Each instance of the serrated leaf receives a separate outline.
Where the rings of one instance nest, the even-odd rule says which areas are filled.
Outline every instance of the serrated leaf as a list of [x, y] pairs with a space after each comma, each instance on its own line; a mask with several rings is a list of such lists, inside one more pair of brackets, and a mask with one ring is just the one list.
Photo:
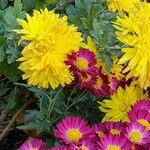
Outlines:
[[5, 58], [5, 52], [6, 46], [5, 43], [6, 45], [6, 41], [5, 38], [3, 36], [0, 36], [0, 62], [3, 62]]
[[14, 3], [14, 9], [16, 13], [20, 13], [22, 10], [22, 4], [21, 0], [15, 0]]
[[104, 52], [101, 52], [99, 55], [101, 59], [105, 62], [105, 68], [107, 72], [109, 72], [112, 66], [113, 61], [111, 57], [112, 56], [110, 56]]
[[3, 62], [5, 58], [5, 53], [1, 47], [0, 49], [0, 62]]
[[7, 95], [6, 101], [8, 102], [7, 107], [9, 111], [11, 111], [15, 108], [17, 104], [16, 100], [16, 96], [19, 91], [16, 86], [10, 93], [11, 94]]
[[8, 64], [10, 64], [16, 62], [17, 59], [19, 55], [19, 50], [17, 45], [15, 45], [17, 44], [12, 41], [7, 41], [7, 45], [8, 44], [6, 52], [7, 56], [7, 60]]
[[11, 32], [12, 32], [12, 30], [17, 28], [19, 26], [16, 20], [18, 18], [24, 18], [25, 16], [25, 11], [22, 11], [22, 5], [21, 0], [15, 0], [14, 5], [14, 7], [10, 6], [6, 9], [5, 8], [5, 13], [3, 17], [3, 18], [5, 22], [6, 23], [4, 27], [6, 31]]
[[36, 129], [37, 127], [37, 125], [36, 124], [31, 122], [32, 123], [28, 123], [26, 124], [21, 126], [17, 126], [17, 128], [22, 130], [29, 129]]
[[36, 3], [39, 1], [35, 0], [22, 0], [23, 8], [23, 10], [30, 11], [34, 9], [36, 5]]
[[44, 0], [47, 4], [51, 5], [55, 4], [61, 0]]
[[7, 5], [8, 4], [8, 0], [0, 0], [0, 9], [4, 9]]
[[7, 62], [8, 61], [4, 61], [0, 63], [0, 72], [4, 74], [10, 81], [14, 82], [18, 80], [19, 78], [20, 71], [18, 70], [16, 64], [14, 63], [9, 65]]

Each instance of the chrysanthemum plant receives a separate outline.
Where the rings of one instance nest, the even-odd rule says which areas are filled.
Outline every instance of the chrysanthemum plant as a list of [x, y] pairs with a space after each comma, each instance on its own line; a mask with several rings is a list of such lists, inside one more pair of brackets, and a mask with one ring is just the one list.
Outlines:
[[149, 97], [150, 77], [149, 73], [150, 65], [149, 39], [150, 25], [150, 5], [147, 1], [133, 0], [119, 1], [113, 0], [43, 0], [39, 1], [33, 0], [16, 0], [12, 1], [6, 0], [1, 0], [0, 3], [0, 102], [0, 131], [3, 130], [0, 134], [0, 141], [3, 141], [10, 129], [18, 129], [23, 130], [28, 137], [23, 145], [20, 145], [20, 150], [29, 150], [33, 149], [40, 150], [94, 150], [98, 149], [103, 150], [114, 150], [149, 149], [150, 121], [149, 115], [150, 109]]

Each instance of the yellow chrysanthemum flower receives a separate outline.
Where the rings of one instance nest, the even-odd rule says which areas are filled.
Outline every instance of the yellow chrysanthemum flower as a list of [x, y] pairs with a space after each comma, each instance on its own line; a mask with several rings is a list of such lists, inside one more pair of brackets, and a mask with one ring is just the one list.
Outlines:
[[27, 21], [18, 19], [19, 24], [24, 28], [16, 31], [17, 33], [22, 35], [22, 39], [29, 41], [29, 44], [24, 48], [22, 52], [22, 57], [18, 60], [22, 62], [18, 68], [24, 72], [23, 79], [27, 79], [29, 85], [34, 85], [34, 86], [38, 85], [38, 87], [48, 88], [50, 85], [54, 89], [60, 85], [64, 86], [66, 84], [70, 84], [73, 79], [72, 75], [67, 67], [64, 62], [68, 54], [74, 51], [77, 52], [82, 42], [81, 33], [77, 32], [77, 28], [67, 24], [67, 17], [59, 18], [59, 15], [54, 13], [53, 11], [49, 11], [46, 9], [39, 11], [35, 10], [32, 16], [27, 15]]
[[106, 113], [104, 119], [103, 117], [103, 121], [113, 121], [118, 122], [116, 121], [121, 121], [123, 122], [128, 121], [128, 117], [127, 113], [131, 110], [131, 106], [132, 106], [140, 99], [148, 97], [146, 96], [148, 95], [144, 95], [142, 89], [132, 84], [130, 86], [126, 86], [126, 88], [124, 89], [120, 87], [118, 89], [116, 93], [114, 93], [111, 97], [111, 101], [110, 99], [106, 99], [102, 101], [104, 102], [99, 102], [100, 105], [99, 108], [102, 112]]
[[119, 80], [120, 80], [125, 76], [122, 74], [123, 66], [119, 64], [118, 65], [118, 61], [119, 61], [117, 57], [115, 56], [111, 59], [113, 59], [113, 64], [110, 71], [111, 75], [111, 76], [115, 77]]
[[119, 63], [122, 64], [126, 64], [128, 61], [128, 65], [124, 72], [126, 72], [130, 71], [127, 77], [128, 78], [133, 77], [137, 78], [137, 82], [141, 87], [145, 89], [150, 86], [150, 72], [149, 74], [150, 68], [150, 37], [149, 39], [150, 31], [150, 4], [145, 2], [141, 4], [139, 11], [136, 13], [131, 13], [127, 16], [123, 18], [118, 18], [114, 25], [118, 31], [116, 33], [117, 36], [120, 41], [124, 43], [129, 46], [126, 48], [121, 49], [124, 53], [123, 57], [120, 59]]
[[91, 37], [89, 35], [87, 38], [87, 44], [83, 43], [81, 45], [82, 48], [84, 48], [88, 49], [96, 54], [97, 52], [97, 48], [94, 42], [93, 42]]
[[108, 9], [111, 11], [116, 12], [117, 11], [122, 15], [126, 12], [132, 12], [136, 10], [139, 6], [140, 2], [140, 0], [107, 0], [108, 5]]

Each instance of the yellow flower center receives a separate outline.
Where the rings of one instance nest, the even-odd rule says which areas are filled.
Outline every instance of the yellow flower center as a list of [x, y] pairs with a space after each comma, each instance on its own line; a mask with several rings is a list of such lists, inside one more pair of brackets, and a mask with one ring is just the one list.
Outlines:
[[38, 150], [38, 148], [32, 148], [29, 150]]
[[120, 131], [116, 129], [111, 129], [110, 132], [112, 135], [120, 135]]
[[119, 146], [113, 145], [112, 145], [108, 147], [107, 150], [121, 150]]
[[88, 148], [83, 146], [81, 146], [81, 148], [80, 146], [78, 150], [88, 150]]
[[68, 130], [68, 132], [66, 134], [68, 140], [72, 142], [77, 142], [81, 139], [82, 135], [82, 133], [77, 129], [72, 129]]
[[146, 130], [150, 130], [150, 124], [147, 120], [141, 119], [140, 118], [137, 122], [143, 126], [146, 127]]
[[77, 58], [76, 62], [76, 66], [80, 69], [85, 70], [88, 68], [88, 61], [86, 59], [82, 58]]
[[98, 137], [100, 138], [102, 138], [106, 135], [102, 132], [98, 132]]
[[96, 89], [100, 88], [103, 84], [103, 80], [99, 77], [98, 77], [95, 85], [94, 86], [95, 90]]
[[142, 136], [139, 132], [135, 131], [133, 132], [131, 132], [130, 137], [131, 141], [136, 142], [140, 142], [142, 140]]

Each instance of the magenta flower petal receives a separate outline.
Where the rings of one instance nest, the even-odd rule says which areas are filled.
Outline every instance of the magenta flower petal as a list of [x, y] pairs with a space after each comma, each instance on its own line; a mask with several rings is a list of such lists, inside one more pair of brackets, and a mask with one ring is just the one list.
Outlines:
[[52, 149], [47, 149], [50, 150], [72, 150], [72, 148], [68, 146], [58, 146], [54, 147], [50, 148]]
[[149, 111], [150, 113], [150, 99], [145, 99], [138, 101], [133, 107], [134, 112], [135, 111], [139, 109], [144, 109]]
[[19, 150], [45, 150], [46, 149], [46, 145], [45, 144], [42, 140], [38, 139], [33, 139], [26, 141], [20, 148]]
[[98, 145], [97, 150], [114, 150], [112, 149], [119, 150], [130, 150], [130, 144], [127, 138], [123, 136], [114, 136], [110, 134], [104, 137], [104, 138], [99, 141], [98, 140]]
[[73, 144], [72, 146], [72, 150], [95, 150], [95, 143], [91, 140], [82, 140], [84, 141], [80, 142], [81, 143], [77, 145]]
[[109, 83], [110, 89], [110, 94], [112, 94], [117, 91], [117, 90], [119, 86], [119, 80], [117, 78], [113, 77], [109, 79], [110, 85]]
[[131, 123], [132, 122], [136, 122], [145, 127], [147, 129], [145, 130], [150, 130], [150, 115], [148, 111], [149, 110], [141, 109], [136, 110], [138, 111], [132, 110], [128, 113], [128, 117]]
[[56, 139], [57, 138], [62, 142], [66, 144], [78, 143], [82, 140], [86, 139], [90, 139], [94, 137], [94, 133], [92, 129], [85, 120], [79, 117], [68, 117], [64, 119], [58, 124], [57, 124], [55, 132]]
[[99, 75], [97, 75], [95, 84], [92, 85], [94, 86], [92, 86], [90, 91], [96, 95], [99, 96], [106, 96], [110, 95], [110, 88], [109, 83], [108, 76], [103, 74], [102, 71], [102, 67], [101, 67], [97, 70], [98, 74]]
[[94, 72], [94, 75], [96, 71], [96, 67], [95, 66], [97, 61], [96, 56], [93, 52], [89, 51], [88, 49], [80, 48], [79, 52], [75, 53], [71, 54], [73, 55], [68, 55], [68, 59], [65, 63], [70, 66], [70, 68], [75, 74], [78, 73], [86, 73], [93, 74]]
[[94, 124], [93, 127], [94, 133], [95, 131], [96, 139], [100, 139], [105, 137], [108, 132], [107, 131], [106, 127], [106, 123], [97, 123], [99, 124]]
[[130, 123], [126, 129], [126, 131], [125, 136], [134, 144], [136, 144], [141, 145], [150, 143], [150, 132], [146, 130], [145, 129], [144, 127], [137, 123]]

